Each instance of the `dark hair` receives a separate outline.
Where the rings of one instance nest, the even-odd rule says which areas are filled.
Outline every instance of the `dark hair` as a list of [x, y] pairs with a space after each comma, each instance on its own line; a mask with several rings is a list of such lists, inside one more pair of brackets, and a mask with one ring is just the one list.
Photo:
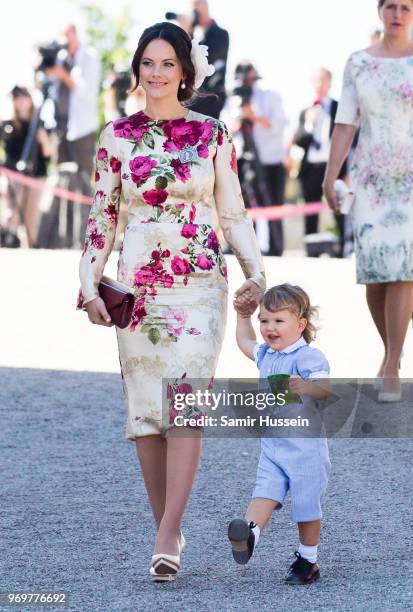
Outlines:
[[378, 0], [378, 9], [381, 9], [384, 4], [387, 1], [385, 0]]
[[13, 100], [14, 98], [23, 96], [26, 97], [31, 98], [31, 95], [29, 91], [26, 87], [18, 85], [15, 85], [11, 91], [10, 94], [12, 96]]
[[267, 311], [274, 312], [284, 309], [287, 309], [295, 314], [299, 319], [303, 318], [307, 320], [307, 324], [302, 335], [307, 343], [313, 341], [316, 335], [316, 329], [313, 320], [317, 312], [317, 308], [312, 306], [308, 294], [302, 288], [288, 284], [284, 284], [273, 287], [266, 291], [261, 303]]
[[[385, 4], [386, 0], [378, 0], [378, 10], [380, 10], [383, 6]], [[410, 1], [413, 2], [413, 0]], [[381, 32], [380, 33], [381, 35]]]
[[136, 84], [132, 91], [136, 89], [139, 83], [139, 69], [142, 56], [146, 47], [152, 40], [161, 39], [169, 43], [174, 49], [177, 57], [182, 67], [183, 72], [185, 76], [185, 89], [178, 88], [178, 101], [187, 101], [197, 94], [195, 87], [195, 69], [190, 56], [192, 45], [191, 39], [187, 32], [182, 28], [170, 22], [161, 22], [149, 27], [145, 29], [140, 38], [131, 64], [133, 73], [136, 80]]
[[[29, 118], [31, 119], [34, 113], [34, 106], [32, 97], [29, 91], [26, 87], [17, 85], [11, 90], [10, 94], [13, 100], [13, 102], [20, 97], [25, 97], [29, 99], [31, 103], [30, 116]], [[20, 117], [14, 104], [13, 103], [14, 110], [13, 123], [15, 128], [19, 130], [22, 126], [22, 121]]]

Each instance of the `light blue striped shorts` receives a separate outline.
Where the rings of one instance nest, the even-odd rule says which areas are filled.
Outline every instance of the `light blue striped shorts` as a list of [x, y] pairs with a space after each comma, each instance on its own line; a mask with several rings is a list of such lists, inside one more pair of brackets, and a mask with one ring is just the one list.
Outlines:
[[329, 457], [327, 440], [323, 438], [261, 438], [261, 453], [257, 470], [256, 484], [252, 496], [254, 498], [266, 498], [279, 502], [282, 506], [289, 489], [291, 494], [291, 519], [295, 522], [305, 522], [322, 518], [321, 502], [326, 489], [331, 466]]

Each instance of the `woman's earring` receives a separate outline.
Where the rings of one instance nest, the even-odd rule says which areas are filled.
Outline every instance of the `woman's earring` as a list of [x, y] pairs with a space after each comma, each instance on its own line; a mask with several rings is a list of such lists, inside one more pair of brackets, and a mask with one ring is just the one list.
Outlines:
[[180, 85], [181, 89], [186, 89], [186, 85], [184, 81], [182, 81], [181, 86]]

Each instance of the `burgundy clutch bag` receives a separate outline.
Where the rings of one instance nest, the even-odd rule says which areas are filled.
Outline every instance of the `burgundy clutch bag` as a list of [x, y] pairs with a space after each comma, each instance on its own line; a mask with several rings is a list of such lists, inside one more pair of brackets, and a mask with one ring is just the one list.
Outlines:
[[131, 320], [134, 306], [135, 299], [128, 286], [118, 281], [102, 275], [101, 281], [98, 286], [99, 295], [103, 300], [113, 323], [118, 327], [122, 329], [126, 328], [129, 324]]

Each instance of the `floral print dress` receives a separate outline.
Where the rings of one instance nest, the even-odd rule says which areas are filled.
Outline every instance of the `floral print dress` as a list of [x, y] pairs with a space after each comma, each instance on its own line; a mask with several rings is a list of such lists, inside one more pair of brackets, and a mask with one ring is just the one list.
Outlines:
[[352, 213], [354, 229], [357, 264], [357, 282], [364, 284], [403, 281], [413, 281], [413, 57], [397, 58], [375, 58], [363, 49], [351, 55], [345, 69], [342, 94], [335, 123], [360, 125], [359, 141], [353, 158], [350, 174], [355, 200]]
[[251, 221], [244, 207], [237, 172], [235, 150], [225, 125], [219, 121], [190, 110], [184, 119], [154, 121], [142, 112], [107, 124], [101, 134], [96, 162], [96, 190], [88, 222], [85, 244], [80, 263], [81, 287], [77, 307], [81, 308], [98, 295], [98, 285], [114, 242], [121, 191], [128, 207], [128, 221], [118, 262], [118, 280], [130, 286], [136, 297], [132, 321], [127, 329], [116, 328], [122, 376], [128, 411], [126, 438], [132, 440], [145, 435], [165, 433], [173, 421], [173, 414], [169, 409], [162, 411], [162, 378], [172, 379], [174, 391], [187, 388], [186, 378], [200, 378], [211, 384], [225, 331], [227, 296], [227, 268], [216, 231], [218, 222], [228, 243], [237, 257], [245, 276], [265, 288], [264, 268]]

